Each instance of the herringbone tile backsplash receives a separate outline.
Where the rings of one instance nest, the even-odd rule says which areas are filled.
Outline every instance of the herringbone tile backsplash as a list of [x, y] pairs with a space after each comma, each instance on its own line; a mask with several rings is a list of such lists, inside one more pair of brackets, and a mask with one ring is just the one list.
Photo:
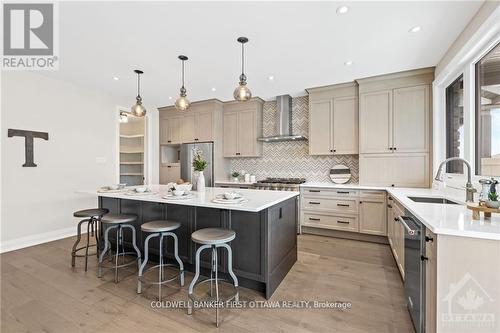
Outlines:
[[[343, 164], [350, 167], [352, 176], [351, 183], [358, 183], [358, 155], [316, 156], [312, 156], [308, 154], [308, 141], [286, 141], [288, 142], [263, 143], [263, 156], [258, 158], [231, 158], [231, 171], [239, 171], [244, 170], [249, 173], [256, 175], [257, 180], [269, 177], [302, 177], [309, 181], [330, 181], [328, 176], [330, 168], [337, 164]], [[300, 134], [308, 136], [308, 96], [293, 98], [292, 103], [292, 122], [294, 134]], [[275, 119], [275, 115], [277, 111], [276, 102], [264, 102], [263, 115], [263, 136], [273, 136], [276, 132]]]

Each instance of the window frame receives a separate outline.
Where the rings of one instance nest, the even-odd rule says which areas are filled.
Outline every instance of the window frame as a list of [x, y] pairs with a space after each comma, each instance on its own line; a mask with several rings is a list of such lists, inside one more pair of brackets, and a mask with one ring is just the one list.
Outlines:
[[[486, 177], [476, 175], [476, 133], [478, 132], [476, 128], [476, 64], [500, 42], [500, 26], [494, 22], [486, 22], [470, 39], [465, 45], [435, 79], [433, 83], [433, 125], [433, 163], [432, 165], [433, 175], [435, 175], [440, 164], [446, 157], [447, 140], [446, 135], [446, 120], [447, 116], [446, 95], [446, 89], [463, 74], [464, 104], [464, 158], [471, 163], [473, 183], [477, 183], [479, 179]], [[463, 188], [467, 177], [465, 168], [463, 174], [449, 173], [445, 173], [447, 185], [451, 187]], [[500, 179], [500, 175], [494, 178]]]

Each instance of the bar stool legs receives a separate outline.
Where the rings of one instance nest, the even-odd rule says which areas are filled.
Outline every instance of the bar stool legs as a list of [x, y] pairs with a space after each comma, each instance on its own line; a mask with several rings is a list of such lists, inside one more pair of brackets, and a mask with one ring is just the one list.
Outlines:
[[[176, 234], [171, 232], [161, 232], [157, 233], [152, 233], [147, 236], [145, 240], [144, 251], [144, 260], [139, 269], [137, 293], [142, 293], [142, 284], [158, 284], [158, 300], [162, 301], [162, 285], [166, 283], [175, 280], [178, 276], [180, 280], [180, 287], [184, 286], [184, 266], [178, 254], [178, 239]], [[166, 264], [164, 261], [164, 238], [171, 237], [174, 239], [174, 256], [179, 266], [179, 274], [165, 281], [164, 267], [178, 267], [171, 264]], [[149, 240], [154, 237], [159, 237], [159, 264], [144, 270], [149, 259]], [[146, 272], [154, 268], [158, 268], [158, 282], [147, 282], [142, 278]]]
[[[215, 285], [215, 299], [216, 304], [215, 308], [216, 316], [216, 327], [219, 327], [219, 304], [220, 300], [219, 293], [218, 260], [217, 248], [222, 247], [227, 250], [228, 258], [228, 272], [231, 277], [236, 292], [229, 300], [233, 299], [237, 302], [239, 302], [238, 280], [232, 269], [232, 248], [226, 243], [222, 244], [208, 244], [202, 245], [197, 249], [195, 257], [195, 275], [189, 286], [188, 295], [191, 301], [189, 301], [187, 311], [188, 315], [191, 315], [193, 311], [192, 301], [194, 300], [193, 292], [195, 287], [199, 284], [209, 281], [210, 283], [210, 295], [213, 299], [213, 285]], [[202, 251], [210, 248], [212, 249], [211, 258], [211, 269], [210, 278], [199, 282], [198, 281], [200, 274], [200, 256]]]
[[[95, 234], [96, 244], [90, 244], [91, 230], [94, 230], [94, 224], [98, 223], [99, 219], [98, 217], [89, 217], [91, 218], [81, 220], [78, 224], [77, 229], [77, 239], [74, 244], [72, 248], [71, 257], [71, 266], [75, 268], [76, 257], [85, 257], [85, 271], [89, 270], [88, 269], [88, 265], [89, 247], [96, 247], [96, 254], [98, 255], [99, 250], [99, 246], [98, 242], [97, 233]], [[81, 240], [81, 231], [83, 223], [87, 223], [87, 237], [85, 246], [79, 247], [78, 246]], [[84, 249], [85, 249], [85, 255], [81, 255], [77, 254], [77, 252]], [[94, 234], [91, 235], [94, 236]]]
[[[128, 266], [134, 263], [134, 261], [137, 261], [138, 269], [141, 265], [141, 253], [136, 244], [136, 233], [135, 229], [132, 225], [126, 224], [118, 224], [107, 227], [104, 233], [104, 249], [100, 254], [98, 268], [98, 277], [101, 278], [102, 276], [103, 263], [105, 255], [109, 251], [110, 258], [112, 258], [111, 251], [111, 243], [109, 240], [109, 233], [112, 229], [116, 229], [116, 244], [115, 261], [114, 266], [109, 268], [114, 269], [114, 282], [118, 284], [118, 269], [124, 267]], [[124, 248], [123, 239], [123, 229], [130, 228], [132, 232], [132, 245], [135, 251], [136, 252], [125, 252]], [[132, 254], [137, 256], [136, 260], [125, 263], [125, 255]], [[122, 263], [119, 265], [119, 257], [123, 258], [122, 259]], [[120, 250], [120, 245], [121, 247], [121, 253]]]

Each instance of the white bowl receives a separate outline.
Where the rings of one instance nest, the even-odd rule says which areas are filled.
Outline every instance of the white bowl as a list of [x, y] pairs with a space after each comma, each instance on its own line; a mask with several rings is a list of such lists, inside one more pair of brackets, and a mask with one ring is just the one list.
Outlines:
[[112, 185], [108, 186], [109, 190], [118, 190], [119, 189], [119, 185]]
[[139, 193], [143, 193], [147, 191], [147, 187], [137, 187], [136, 189], [135, 187], [135, 191]]
[[171, 192], [174, 194], [172, 195], [177, 196], [182, 196], [185, 192], [185, 191], [177, 189]]
[[190, 183], [188, 184], [175, 184], [174, 187], [175, 190], [179, 190], [184, 192], [188, 192], [191, 191], [193, 185]]
[[234, 192], [225, 192], [223, 195], [224, 198], [228, 200], [231, 200], [236, 199], [241, 197], [242, 196], [238, 193]]

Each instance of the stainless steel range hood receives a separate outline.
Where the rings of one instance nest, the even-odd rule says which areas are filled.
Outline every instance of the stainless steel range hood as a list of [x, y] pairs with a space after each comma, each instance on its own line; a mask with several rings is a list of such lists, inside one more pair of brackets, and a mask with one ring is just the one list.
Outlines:
[[258, 141], [271, 142], [296, 141], [307, 140], [307, 137], [300, 135], [294, 135], [292, 132], [292, 99], [290, 95], [282, 95], [276, 97], [277, 106], [276, 125], [276, 135], [267, 137], [261, 137], [257, 139]]

